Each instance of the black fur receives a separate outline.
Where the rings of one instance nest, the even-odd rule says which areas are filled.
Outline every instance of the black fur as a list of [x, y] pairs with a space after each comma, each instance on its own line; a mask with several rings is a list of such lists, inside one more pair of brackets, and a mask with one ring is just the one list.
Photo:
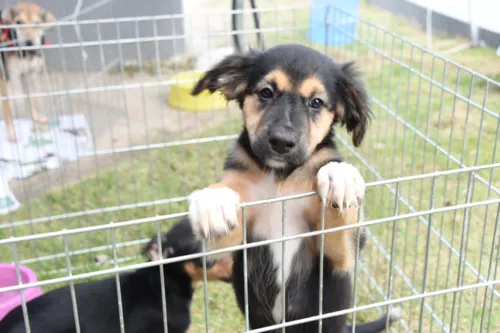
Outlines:
[[[258, 270], [248, 269], [248, 284], [249, 324], [252, 329], [276, 325], [271, 314], [273, 305], [279, 290], [274, 279], [269, 277], [277, 276], [269, 246], [260, 246], [247, 249], [247, 262], [251, 265], [255, 262], [258, 266]], [[314, 258], [308, 274], [304, 276], [291, 274], [287, 284], [286, 294], [287, 310], [286, 322], [319, 315], [318, 304], [319, 294], [320, 256]], [[347, 273], [335, 273], [334, 268], [328, 260], [323, 260], [323, 310], [324, 314], [349, 308], [352, 291], [351, 286], [351, 276]], [[240, 310], [244, 313], [245, 298], [244, 293], [243, 257], [244, 252], [240, 250], [234, 253], [233, 280], [233, 285]], [[323, 332], [340, 333], [351, 333], [352, 326], [345, 324], [348, 315], [340, 315], [323, 320]], [[386, 315], [372, 322], [356, 324], [356, 332], [363, 333], [378, 332], [386, 327]], [[287, 327], [286, 333], [305, 333], [318, 331], [318, 322], [312, 321], [304, 324]], [[366, 233], [360, 233], [359, 250], [363, 250], [366, 244]], [[291, 266], [300, 266], [298, 255]], [[281, 329], [269, 332], [280, 333]], [[260, 239], [249, 239], [249, 243]], [[304, 252], [304, 248], [298, 252]]]
[[[251, 329], [275, 325], [271, 312], [274, 302], [279, 290], [274, 280], [269, 278], [276, 275], [276, 270], [268, 245], [259, 247], [247, 249], [247, 259], [249, 263], [254, 262], [259, 262], [259, 271], [249, 270], [248, 282], [249, 321]], [[301, 276], [294, 274], [290, 275], [286, 291], [287, 313], [286, 318], [287, 322], [318, 315], [320, 257], [316, 256], [313, 260], [309, 275]], [[350, 281], [351, 277], [345, 273], [333, 273], [333, 268], [328, 260], [324, 260], [324, 267], [323, 282], [325, 287], [323, 291], [323, 314], [348, 308], [351, 295]], [[235, 255], [233, 278], [233, 284], [240, 309], [244, 311], [243, 251], [238, 251]], [[323, 320], [323, 332], [341, 332], [332, 328], [345, 328], [346, 315], [342, 315]], [[318, 331], [318, 321], [313, 321], [304, 324], [291, 326], [286, 329], [286, 333], [306, 333]], [[279, 333], [281, 329], [269, 332]], [[297, 258], [292, 266], [297, 264]]]
[[[167, 311], [168, 333], [185, 333], [190, 325], [190, 308], [193, 292], [192, 280], [184, 267], [185, 261], [183, 261], [120, 274], [120, 282], [125, 333], [164, 333], [163, 320], [160, 269], [163, 269]], [[115, 276], [101, 280], [76, 284], [75, 290], [81, 333], [120, 333], [120, 325]], [[31, 333], [76, 333], [71, 296], [69, 286], [53, 290], [27, 303]], [[196, 253], [200, 250], [200, 243], [195, 240], [188, 220], [184, 219], [172, 227], [168, 233], [162, 235], [162, 250], [169, 258]], [[0, 333], [26, 333], [21, 307], [16, 307], [0, 323]], [[146, 247], [144, 253], [150, 252], [152, 244], [156, 246], [156, 238], [154, 237]]]

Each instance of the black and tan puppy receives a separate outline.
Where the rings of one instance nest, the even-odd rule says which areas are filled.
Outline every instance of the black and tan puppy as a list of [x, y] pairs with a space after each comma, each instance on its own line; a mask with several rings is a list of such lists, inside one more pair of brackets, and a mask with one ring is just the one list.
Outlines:
[[[120, 281], [124, 328], [127, 333], [164, 333], [161, 282], [159, 267], [148, 267], [133, 272], [120, 274]], [[120, 333], [120, 319], [117, 295], [116, 280], [114, 276], [106, 279], [74, 285], [80, 329], [80, 333]], [[203, 267], [200, 258], [163, 265], [168, 333], [187, 333], [190, 326], [190, 308], [193, 292], [193, 282], [203, 279]], [[70, 289], [66, 287], [53, 290], [27, 303], [30, 329], [32, 333], [77, 333]], [[188, 219], [185, 219], [172, 227], [168, 233], [162, 235], [162, 250], [164, 259], [197, 253], [201, 250], [201, 243], [194, 238]], [[22, 307], [16, 307], [0, 323], [0, 333], [26, 333]], [[232, 262], [212, 262], [208, 263], [207, 279], [229, 281], [231, 277]], [[150, 260], [160, 259], [155, 236], [144, 250]]]
[[[366, 132], [370, 116], [367, 93], [352, 63], [338, 64], [318, 51], [299, 45], [281, 45], [263, 52], [229, 56], [203, 76], [193, 90], [194, 96], [205, 89], [222, 92], [229, 100], [236, 100], [243, 111], [244, 128], [226, 161], [220, 182], [192, 193], [190, 197], [189, 217], [195, 232], [207, 239], [210, 248], [221, 248], [242, 243], [242, 215], [238, 204], [313, 191], [319, 192], [317, 196], [288, 201], [284, 210], [281, 203], [248, 207], [246, 213], [248, 242], [273, 239], [321, 229], [322, 201], [326, 204], [325, 229], [357, 223], [365, 188], [364, 179], [354, 166], [343, 161], [335, 145], [333, 125], [339, 124], [345, 126], [355, 146], [360, 145]], [[285, 256], [282, 255], [282, 243], [248, 249], [248, 295], [250, 328], [255, 329], [281, 323], [284, 305], [286, 322], [319, 315], [320, 237], [291, 240], [285, 242]], [[326, 233], [324, 243], [323, 314], [349, 308], [351, 299], [351, 270], [356, 259], [355, 229]], [[234, 253], [233, 284], [240, 308], [244, 307], [243, 252]], [[399, 308], [376, 321], [355, 326], [357, 332], [377, 332], [399, 317]], [[323, 332], [334, 333], [347, 331], [346, 315], [323, 319]], [[288, 327], [287, 332], [318, 332], [318, 321]], [[286, 290], [286, 305], [282, 304], [282, 293]], [[284, 211], [285, 230], [281, 230]]]

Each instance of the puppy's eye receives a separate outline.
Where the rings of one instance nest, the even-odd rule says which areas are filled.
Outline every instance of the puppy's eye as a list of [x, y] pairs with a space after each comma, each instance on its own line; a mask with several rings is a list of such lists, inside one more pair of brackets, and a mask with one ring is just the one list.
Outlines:
[[266, 88], [261, 89], [259, 92], [259, 96], [264, 99], [269, 99], [273, 98], [273, 93], [271, 89], [266, 87]]
[[319, 109], [324, 106], [324, 102], [320, 99], [319, 98], [315, 98], [310, 101], [310, 107], [314, 109]]

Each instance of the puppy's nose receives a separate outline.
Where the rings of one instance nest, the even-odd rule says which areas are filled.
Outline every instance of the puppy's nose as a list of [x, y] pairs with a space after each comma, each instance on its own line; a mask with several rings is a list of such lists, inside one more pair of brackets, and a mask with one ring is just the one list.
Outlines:
[[285, 132], [275, 132], [277, 133], [272, 133], [269, 138], [269, 143], [272, 149], [276, 152], [280, 154], [284, 154], [289, 152], [290, 151], [294, 148], [296, 144], [296, 140], [295, 136]]
[[26, 46], [34, 46], [34, 45], [33, 41], [29, 40], [26, 41]]

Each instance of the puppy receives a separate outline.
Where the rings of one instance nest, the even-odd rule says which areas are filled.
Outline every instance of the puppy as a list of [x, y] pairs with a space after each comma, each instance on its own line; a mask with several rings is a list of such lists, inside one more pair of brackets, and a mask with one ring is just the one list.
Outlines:
[[[43, 23], [50, 23], [54, 22], [54, 18], [52, 14], [34, 3], [19, 3], [1, 11], [1, 24], [12, 25], [16, 25], [9, 29], [4, 29], [1, 39], [2, 45], [0, 50], [2, 63], [0, 83], [0, 91], [3, 97], [12, 95], [13, 88], [23, 89], [30, 85], [31, 78], [32, 74], [39, 72], [43, 67], [44, 63], [44, 59], [42, 54], [39, 49], [21, 50], [12, 49], [12, 47], [33, 46], [40, 46], [46, 43], [44, 35], [48, 27], [32, 26], [24, 27], [20, 25]], [[18, 141], [16, 135], [13, 125], [11, 108], [8, 99], [3, 100], [4, 121], [6, 122], [8, 139], [12, 142]], [[47, 123], [47, 118], [38, 114], [35, 101], [29, 97], [29, 103], [33, 120], [38, 123]]]
[[[194, 87], [192, 94], [196, 95], [208, 88], [209, 92], [219, 91], [229, 100], [236, 100], [243, 113], [244, 127], [226, 160], [220, 182], [190, 194], [189, 218], [196, 233], [207, 240], [209, 248], [222, 248], [241, 244], [243, 240], [241, 203], [263, 200], [315, 191], [320, 195], [287, 201], [284, 208], [281, 202], [245, 208], [248, 242], [276, 239], [283, 235], [290, 236], [321, 229], [322, 203], [326, 206], [324, 223], [326, 228], [338, 227], [357, 223], [366, 184], [356, 167], [343, 161], [335, 144], [333, 126], [338, 124], [346, 127], [355, 146], [362, 144], [371, 114], [366, 91], [352, 63], [338, 64], [320, 52], [301, 45], [280, 45], [266, 51], [232, 55], [223, 60], [206, 73]], [[319, 315], [320, 236], [286, 241], [284, 257], [281, 242], [247, 249], [249, 325], [254, 329]], [[324, 314], [349, 308], [351, 299], [351, 272], [356, 259], [356, 228], [324, 234], [323, 309]], [[233, 285], [240, 308], [244, 309], [243, 251], [234, 252]], [[377, 332], [399, 317], [399, 308], [376, 321], [356, 326], [356, 332]], [[323, 332], [333, 333], [347, 332], [346, 315], [323, 319]], [[287, 333], [318, 331], [318, 320], [286, 328]], [[285, 230], [282, 230], [282, 217], [285, 221]], [[281, 301], [285, 291], [285, 304]]]
[[[159, 267], [148, 267], [129, 273], [120, 274], [120, 281], [124, 326], [126, 333], [164, 333], [161, 285]], [[115, 276], [106, 279], [74, 285], [80, 329], [80, 333], [120, 333], [120, 319]], [[168, 333], [186, 333], [190, 325], [190, 308], [193, 292], [193, 282], [203, 279], [203, 271], [200, 259], [163, 265]], [[77, 332], [69, 286], [53, 290], [27, 303], [31, 333], [64, 333]], [[201, 249], [200, 243], [195, 240], [188, 220], [185, 219], [172, 227], [171, 231], [161, 236], [163, 258], [169, 258], [196, 253]], [[26, 332], [22, 308], [19, 306], [10, 312], [0, 323], [0, 333], [17, 333]], [[229, 281], [231, 277], [232, 262], [209, 262], [207, 274], [208, 280], [218, 280]], [[158, 260], [160, 256], [155, 236], [143, 251], [152, 260]]]

